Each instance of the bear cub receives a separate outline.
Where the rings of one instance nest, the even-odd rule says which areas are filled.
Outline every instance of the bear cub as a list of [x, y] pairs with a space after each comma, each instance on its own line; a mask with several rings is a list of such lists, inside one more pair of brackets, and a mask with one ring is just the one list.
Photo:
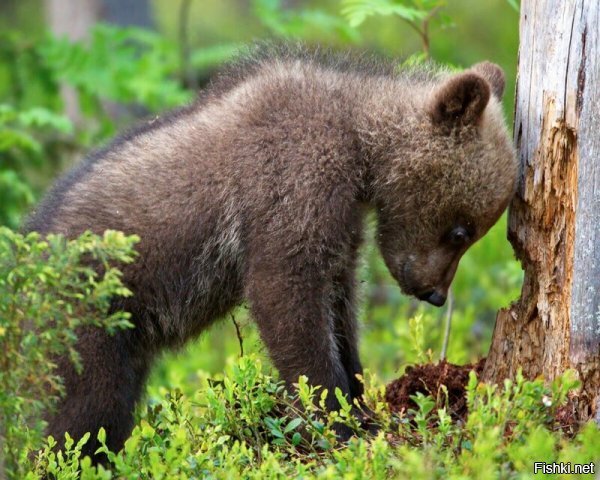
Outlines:
[[[500, 67], [484, 61], [459, 74], [424, 66], [398, 70], [395, 65], [308, 53], [304, 50], [266, 50], [242, 59], [221, 74], [191, 106], [146, 123], [85, 160], [60, 180], [32, 215], [25, 229], [74, 237], [87, 230], [100, 233], [109, 228], [140, 236], [138, 261], [123, 268], [125, 282], [135, 295], [114, 301], [112, 308], [131, 312], [135, 328], [110, 336], [98, 329], [81, 330], [77, 346], [85, 369], [78, 375], [66, 359], [59, 360], [59, 372], [65, 380], [66, 394], [49, 418], [48, 433], [60, 441], [67, 430], [75, 438], [92, 431], [85, 453], [92, 455], [98, 445], [93, 439], [100, 426], [106, 429], [108, 447], [119, 450], [133, 427], [133, 412], [152, 361], [162, 349], [180, 346], [246, 299], [270, 355], [282, 378], [291, 386], [302, 375], [331, 392], [338, 388], [351, 399], [360, 398], [363, 389], [356, 377], [362, 370], [358, 352], [355, 301], [357, 256], [366, 211], [375, 210], [378, 223], [377, 240], [386, 265], [404, 293], [441, 307], [462, 254], [498, 220], [513, 195], [519, 169], [500, 106], [505, 79]], [[340, 406], [332, 393], [326, 400], [330, 410]]]

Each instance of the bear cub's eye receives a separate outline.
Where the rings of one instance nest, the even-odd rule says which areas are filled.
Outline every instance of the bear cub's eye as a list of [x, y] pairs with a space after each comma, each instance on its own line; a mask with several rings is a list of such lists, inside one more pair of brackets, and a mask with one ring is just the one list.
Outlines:
[[456, 227], [449, 232], [448, 239], [448, 243], [453, 246], [460, 247], [464, 246], [470, 240], [470, 236], [468, 231], [464, 227], [460, 226]]

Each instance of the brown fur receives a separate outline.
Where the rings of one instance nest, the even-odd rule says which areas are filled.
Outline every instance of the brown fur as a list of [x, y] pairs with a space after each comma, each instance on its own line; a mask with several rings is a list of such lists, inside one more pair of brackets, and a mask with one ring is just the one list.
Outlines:
[[[404, 292], [441, 304], [463, 252], [496, 222], [513, 193], [518, 168], [498, 102], [504, 85], [502, 70], [488, 62], [456, 75], [425, 68], [396, 72], [392, 65], [324, 58], [304, 52], [273, 51], [247, 58], [223, 74], [193, 106], [150, 122], [93, 156], [60, 181], [28, 223], [29, 229], [75, 236], [88, 229], [98, 233], [110, 228], [140, 235], [139, 261], [124, 268], [124, 279], [135, 295], [129, 299], [115, 301], [114, 307], [131, 311], [136, 328], [111, 338], [96, 330], [82, 331], [79, 344], [85, 368], [79, 377], [65, 362], [61, 366], [68, 394], [49, 424], [49, 432], [60, 439], [66, 430], [76, 437], [105, 426], [110, 448], [119, 449], [131, 430], [133, 410], [152, 359], [162, 348], [177, 346], [195, 336], [246, 298], [264, 341], [283, 379], [289, 384], [305, 373], [311, 382], [358, 398], [363, 390], [355, 375], [362, 371], [357, 348], [354, 273], [366, 209], [375, 208], [379, 221], [378, 240], [387, 265]], [[462, 242], [453, 234], [458, 226], [468, 235]], [[328, 396], [328, 408], [337, 408], [336, 398]]]

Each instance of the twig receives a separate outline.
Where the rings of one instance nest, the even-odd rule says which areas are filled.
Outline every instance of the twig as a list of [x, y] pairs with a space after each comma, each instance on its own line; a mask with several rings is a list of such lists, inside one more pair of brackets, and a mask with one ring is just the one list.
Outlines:
[[194, 90], [197, 89], [196, 80], [190, 65], [190, 54], [189, 31], [188, 29], [189, 25], [190, 12], [192, 0], [181, 0], [179, 12], [179, 31], [180, 57], [182, 77], [184, 85]]
[[423, 48], [427, 58], [430, 58], [430, 46], [429, 29], [429, 25], [430, 21], [438, 12], [442, 8], [439, 6], [434, 8], [433, 8], [423, 20], [422, 23], [422, 38]]
[[430, 58], [430, 47], [429, 28], [429, 24], [431, 20], [438, 12], [441, 8], [443, 7], [439, 6], [432, 9], [422, 20], [420, 25], [414, 22], [415, 21], [405, 20], [405, 21], [412, 29], [416, 31], [419, 36], [421, 40], [423, 52], [427, 58]]
[[427, 35], [427, 32], [423, 30], [422, 26], [419, 25], [412, 21], [405, 20], [408, 25], [418, 34], [421, 40], [422, 46], [423, 51], [427, 59], [430, 57], [430, 52], [429, 39]]
[[241, 334], [241, 331], [238, 324], [235, 319], [234, 315], [232, 313], [231, 315], [231, 319], [235, 327], [237, 336], [239, 342], [240, 350], [240, 357], [244, 357], [243, 342], [243, 338]]
[[451, 323], [453, 310], [453, 295], [451, 289], [449, 289], [448, 294], [448, 304], [446, 312], [445, 324], [443, 344], [440, 359], [442, 361], [446, 359], [448, 346], [451, 327]]
[[4, 427], [0, 425], [0, 479], [4, 479], [7, 478], [6, 475], [6, 462], [4, 453], [5, 449], [5, 438]]

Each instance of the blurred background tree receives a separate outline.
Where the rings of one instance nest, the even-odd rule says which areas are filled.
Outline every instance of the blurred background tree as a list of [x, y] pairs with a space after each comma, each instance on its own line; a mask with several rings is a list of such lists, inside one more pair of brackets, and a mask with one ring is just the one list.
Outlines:
[[[356, 49], [396, 58], [398, 63], [422, 61], [427, 55], [437, 62], [461, 69], [486, 58], [502, 65], [508, 78], [504, 104], [508, 120], [512, 118], [518, 43], [518, 7], [514, 0], [475, 2], [468, 0], [211, 0], [4, 0], [0, 5], [0, 223], [15, 228], [55, 178], [61, 172], [139, 117], [152, 115], [192, 100], [195, 88], [203, 88], [222, 63], [232, 58], [239, 48], [261, 39], [296, 40], [337, 49]], [[397, 376], [403, 365], [428, 355], [436, 360], [442, 346], [444, 312], [403, 297], [387, 271], [371, 241], [365, 244], [360, 279], [363, 286], [363, 338], [361, 346], [365, 365], [387, 379]], [[454, 285], [454, 306], [448, 360], [460, 363], [472, 361], [487, 353], [496, 311], [518, 296], [522, 275], [506, 237], [505, 217], [463, 258]], [[191, 388], [198, 371], [220, 372], [227, 357], [240, 353], [235, 323], [228, 318], [178, 356], [169, 355], [156, 367], [149, 389], [152, 396], [163, 386]], [[246, 352], [262, 349], [243, 306], [232, 315], [240, 329]]]

